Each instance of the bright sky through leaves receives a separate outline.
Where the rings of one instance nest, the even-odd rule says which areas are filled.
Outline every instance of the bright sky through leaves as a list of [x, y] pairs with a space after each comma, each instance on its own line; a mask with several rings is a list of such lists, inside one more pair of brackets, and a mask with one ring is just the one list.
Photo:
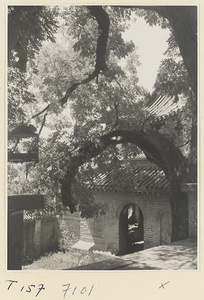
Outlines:
[[[158, 69], [161, 61], [164, 57], [163, 53], [164, 53], [168, 46], [167, 41], [170, 33], [169, 29], [163, 29], [158, 25], [152, 27], [148, 24], [146, 22], [143, 18], [137, 17], [137, 21], [132, 23], [129, 30], [127, 30], [123, 37], [126, 40], [132, 40], [135, 44], [137, 48], [137, 53], [140, 57], [141, 65], [137, 67], [138, 76], [139, 80], [139, 84], [145, 88], [151, 93], [153, 90], [153, 86], [155, 82]], [[70, 116], [69, 111], [69, 105], [64, 112], [66, 115]], [[44, 129], [43, 135], [47, 135], [49, 130], [48, 131]]]
[[155, 82], [156, 76], [160, 63], [163, 58], [163, 54], [167, 48], [167, 42], [166, 42], [168, 38], [170, 33], [170, 29], [162, 29], [159, 25], [151, 27], [143, 18], [138, 17], [136, 23], [132, 23], [131, 27], [123, 36], [125, 40], [132, 40], [138, 48], [137, 52], [140, 57], [141, 66], [138, 67], [139, 86], [140, 84], [145, 88], [151, 93], [153, 90], [153, 86]]

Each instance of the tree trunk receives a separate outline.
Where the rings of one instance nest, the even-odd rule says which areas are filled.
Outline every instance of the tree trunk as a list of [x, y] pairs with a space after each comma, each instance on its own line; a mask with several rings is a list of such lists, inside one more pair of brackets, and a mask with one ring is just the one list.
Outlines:
[[173, 242], [175, 241], [184, 239], [188, 237], [188, 200], [186, 194], [186, 193], [181, 192], [181, 184], [182, 182], [179, 177], [176, 176], [175, 175], [170, 183], [170, 202], [172, 214], [172, 230], [171, 241]]

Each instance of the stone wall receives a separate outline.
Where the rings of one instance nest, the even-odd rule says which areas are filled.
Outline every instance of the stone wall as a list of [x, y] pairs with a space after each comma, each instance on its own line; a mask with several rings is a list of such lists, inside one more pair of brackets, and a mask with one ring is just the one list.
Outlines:
[[60, 235], [59, 242], [59, 250], [62, 251], [69, 251], [70, 247], [78, 241], [80, 237], [80, 219], [79, 212], [75, 212], [72, 214], [68, 211], [63, 211], [59, 216], [58, 220], [59, 224]]
[[24, 261], [36, 259], [42, 255], [47, 252], [52, 252], [58, 249], [59, 235], [59, 228], [58, 221], [56, 216], [50, 216], [46, 217], [37, 218], [32, 220], [24, 220], [23, 225], [23, 229], [22, 233], [23, 235], [23, 250], [22, 255]]

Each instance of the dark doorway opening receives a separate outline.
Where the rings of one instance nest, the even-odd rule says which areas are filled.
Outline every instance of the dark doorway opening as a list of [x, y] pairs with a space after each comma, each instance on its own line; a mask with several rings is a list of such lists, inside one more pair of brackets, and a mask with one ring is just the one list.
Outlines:
[[119, 254], [122, 255], [135, 252], [140, 251], [144, 249], [144, 220], [143, 215], [141, 210], [137, 204], [132, 203], [132, 204], [126, 204], [120, 214], [119, 225]]

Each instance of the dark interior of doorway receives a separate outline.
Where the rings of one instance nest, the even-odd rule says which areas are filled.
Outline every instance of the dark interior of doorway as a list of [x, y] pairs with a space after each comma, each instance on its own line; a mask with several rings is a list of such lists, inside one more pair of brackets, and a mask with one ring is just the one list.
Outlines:
[[144, 248], [144, 220], [143, 215], [141, 210], [137, 204], [127, 204], [123, 209], [120, 215], [120, 222], [119, 226], [120, 234], [120, 249], [119, 254], [122, 255], [131, 253], [143, 250]]

